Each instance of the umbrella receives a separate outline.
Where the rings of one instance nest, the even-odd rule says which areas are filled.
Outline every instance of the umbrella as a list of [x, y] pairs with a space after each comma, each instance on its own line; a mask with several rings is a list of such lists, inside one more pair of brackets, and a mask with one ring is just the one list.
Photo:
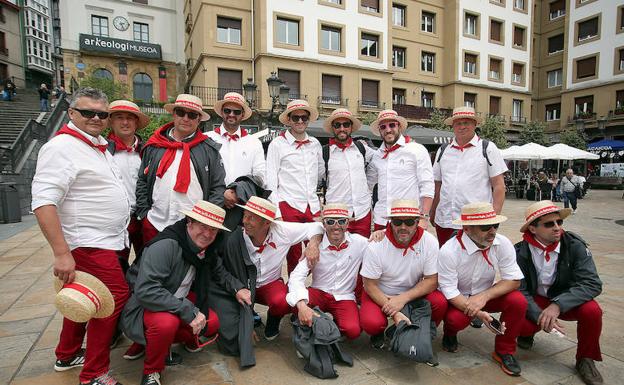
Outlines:
[[541, 159], [545, 159], [545, 155], [546, 157], [549, 152], [547, 148], [543, 146], [533, 143], [529, 143], [521, 146], [512, 146], [507, 149], [502, 150], [503, 158], [507, 160], [524, 160]]
[[562, 143], [558, 143], [550, 147], [549, 148], [553, 157], [549, 158], [550, 159], [568, 160], [583, 159], [600, 159], [599, 155], [575, 148]]
[[597, 142], [592, 143], [588, 144], [587, 149], [592, 151], [617, 150], [624, 150], [624, 141], [603, 139]]

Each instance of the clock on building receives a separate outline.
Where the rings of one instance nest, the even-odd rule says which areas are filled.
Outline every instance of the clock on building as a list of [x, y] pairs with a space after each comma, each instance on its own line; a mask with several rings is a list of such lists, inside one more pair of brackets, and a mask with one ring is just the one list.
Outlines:
[[124, 31], [128, 29], [129, 27], [129, 23], [127, 19], [122, 16], [118, 16], [113, 19], [113, 23], [114, 27], [120, 31]]

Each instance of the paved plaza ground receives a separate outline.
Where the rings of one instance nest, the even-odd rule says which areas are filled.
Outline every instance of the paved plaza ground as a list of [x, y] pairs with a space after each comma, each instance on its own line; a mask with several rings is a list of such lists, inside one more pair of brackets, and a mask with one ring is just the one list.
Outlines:
[[[441, 334], [434, 340], [434, 347], [438, 352], [440, 365], [434, 368], [396, 358], [391, 353], [371, 350], [366, 335], [342, 345], [354, 356], [354, 367], [337, 366], [339, 377], [334, 380], [320, 380], [303, 372], [303, 362], [296, 357], [291, 338], [291, 328], [284, 318], [280, 336], [273, 342], [260, 341], [256, 350], [257, 366], [250, 369], [240, 370], [236, 359], [222, 356], [213, 346], [197, 354], [182, 352], [184, 364], [166, 369], [163, 382], [170, 385], [215, 384], [318, 384], [322, 382], [337, 384], [409, 384], [414, 383], [441, 384], [583, 384], [573, 368], [576, 343], [575, 323], [564, 322], [567, 333], [565, 338], [539, 333], [532, 351], [519, 351], [517, 356], [522, 366], [522, 377], [510, 377], [504, 374], [490, 358], [494, 336], [486, 330], [469, 328], [459, 335], [460, 349], [455, 355], [441, 351]], [[0, 225], [0, 384], [78, 384], [78, 369], [56, 374], [53, 369], [54, 353], [62, 318], [53, 305], [52, 272], [51, 266], [53, 258], [49, 247], [32, 217], [25, 217], [23, 223], [15, 225]], [[603, 331], [601, 341], [604, 361], [597, 364], [607, 384], [624, 384], [624, 291], [624, 202], [621, 191], [596, 190], [580, 201], [578, 213], [566, 220], [565, 228], [579, 233], [590, 243], [604, 286], [598, 301], [604, 310]], [[113, 375], [125, 385], [139, 383], [142, 369], [142, 359], [133, 362], [125, 361], [121, 356], [129, 344], [127, 339], [111, 353]], [[515, 242], [520, 240], [519, 229], [527, 200], [507, 200], [503, 213], [511, 219], [502, 225], [500, 231]], [[266, 308], [258, 306], [264, 318]]]

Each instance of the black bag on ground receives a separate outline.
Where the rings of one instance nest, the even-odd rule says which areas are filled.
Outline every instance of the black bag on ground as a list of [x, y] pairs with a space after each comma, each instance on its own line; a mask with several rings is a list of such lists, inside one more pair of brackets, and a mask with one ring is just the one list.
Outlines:
[[435, 323], [431, 318], [431, 305], [429, 301], [425, 299], [417, 299], [405, 305], [401, 312], [409, 318], [411, 323], [409, 325], [404, 321], [399, 322], [393, 335], [390, 344], [390, 348], [396, 356], [400, 356], [414, 361], [424, 363], [433, 361], [433, 352], [432, 341], [436, 335], [436, 327]]

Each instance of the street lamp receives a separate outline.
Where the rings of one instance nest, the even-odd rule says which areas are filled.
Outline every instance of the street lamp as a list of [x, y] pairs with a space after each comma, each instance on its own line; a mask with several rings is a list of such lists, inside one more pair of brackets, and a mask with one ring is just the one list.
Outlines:
[[604, 139], [607, 139], [606, 134], [606, 128], [607, 118], [604, 116], [602, 116], [598, 119], [597, 120], [598, 128], [602, 135]]
[[276, 72], [271, 72], [270, 77], [266, 79], [269, 91], [269, 95], [271, 98], [271, 108], [269, 118], [269, 124], [273, 123], [272, 122], [273, 116], [276, 104], [279, 104], [280, 100], [281, 87], [284, 82], [278, 77]]
[[254, 82], [253, 84], [252, 78], [248, 78], [247, 83], [243, 84], [244, 97], [250, 107], [254, 107], [256, 102], [257, 92], [257, 86]]
[[279, 88], [279, 104], [283, 106], [287, 105], [289, 101], [289, 93], [290, 87], [285, 84], [281, 84]]

